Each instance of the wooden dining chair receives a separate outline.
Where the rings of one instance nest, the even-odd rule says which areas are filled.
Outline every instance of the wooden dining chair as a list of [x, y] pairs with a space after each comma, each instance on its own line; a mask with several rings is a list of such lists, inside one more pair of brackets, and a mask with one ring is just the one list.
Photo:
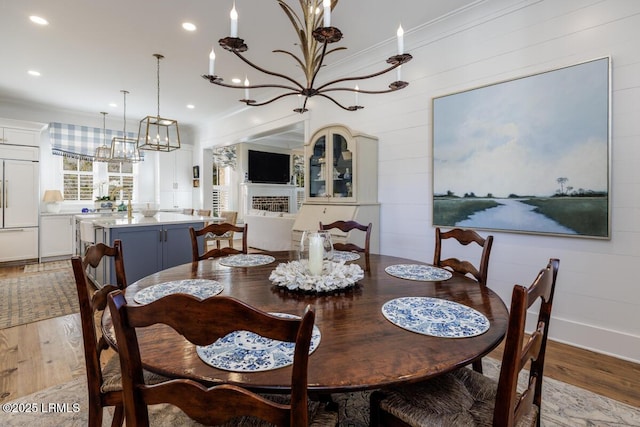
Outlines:
[[[325, 426], [337, 426], [337, 413], [316, 402], [309, 402], [307, 390], [307, 371], [309, 360], [309, 352], [315, 315], [308, 305], [300, 318], [286, 318], [272, 315], [231, 297], [216, 296], [203, 300], [184, 294], [169, 295], [143, 306], [128, 306], [121, 290], [109, 295], [109, 304], [119, 350], [122, 371], [128, 373], [123, 378], [126, 421], [127, 427], [149, 426], [148, 405], [166, 403], [177, 406], [184, 411], [189, 418], [206, 425], [268, 425], [300, 427], [307, 426], [321, 418]], [[273, 400], [236, 385], [224, 384], [207, 387], [193, 380], [180, 378], [156, 385], [145, 385], [142, 374], [142, 361], [135, 328], [150, 326], [157, 324], [168, 325], [194, 345], [206, 346], [234, 331], [246, 330], [267, 338], [295, 343], [289, 398]]]
[[[247, 240], [248, 224], [241, 227], [233, 224], [223, 223], [218, 224], [214, 223], [208, 225], [201, 229], [197, 230], [192, 227], [189, 228], [192, 246], [192, 261], [195, 262], [206, 259], [219, 257], [227, 255], [244, 253], [245, 255], [248, 251]], [[198, 237], [207, 235], [220, 236], [230, 232], [237, 232], [242, 233], [242, 249], [240, 250], [233, 247], [215, 248], [208, 250], [203, 237], [203, 254], [200, 253], [198, 242]]]
[[[98, 337], [96, 325], [96, 318], [100, 319], [100, 313], [105, 309], [107, 302], [107, 294], [112, 291], [124, 289], [127, 285], [121, 240], [115, 240], [113, 247], [108, 246], [101, 243], [87, 247], [84, 258], [73, 256], [71, 262], [74, 274], [79, 303], [84, 350], [88, 391], [88, 426], [93, 427], [102, 427], [103, 407], [114, 406], [115, 408], [111, 426], [121, 426], [124, 419], [122, 392], [121, 374], [118, 357], [111, 357], [102, 369], [101, 364], [103, 351], [109, 347], [104, 337]], [[107, 284], [100, 288], [86, 272], [89, 267], [96, 268], [101, 262], [109, 262], [114, 261], [116, 285]], [[148, 383], [164, 381], [166, 378], [145, 373]]]
[[[542, 269], [529, 288], [518, 285], [513, 287], [508, 327], [499, 377], [497, 381], [465, 367], [421, 383], [389, 390], [375, 391], [371, 396], [371, 426], [398, 426], [451, 425], [509, 427], [540, 426], [543, 372], [549, 326], [559, 263], [559, 259], [550, 259], [548, 265]], [[540, 303], [535, 331], [527, 338], [525, 331], [527, 311], [539, 299]], [[527, 366], [529, 371], [526, 389], [518, 391], [518, 375]]]
[[[440, 228], [436, 228], [434, 260], [433, 265], [443, 268], [446, 268], [458, 273], [473, 277], [481, 286], [487, 286], [487, 281], [489, 259], [493, 241], [493, 236], [483, 237], [473, 230], [456, 228], [443, 232]], [[460, 259], [453, 257], [443, 259], [442, 252], [443, 240], [451, 239], [464, 246], [466, 246], [472, 243], [476, 244], [481, 248], [480, 259], [478, 266], [474, 266], [470, 261]], [[472, 366], [477, 372], [482, 373], [483, 371], [481, 358], [472, 362]]]
[[[205, 248], [209, 248], [208, 247], [209, 242], [216, 242], [216, 248], [220, 249], [221, 245], [221, 241], [228, 240], [228, 246], [233, 248], [233, 243], [234, 233], [235, 232], [231, 231], [219, 236], [215, 235], [206, 235], [204, 239], [205, 243]], [[221, 211], [219, 216], [224, 219], [223, 223], [227, 223], [232, 225], [236, 225], [238, 211]]]
[[365, 226], [355, 221], [344, 221], [340, 220], [327, 224], [323, 224], [320, 220], [319, 227], [320, 230], [325, 230], [338, 229], [346, 233], [347, 233], [355, 229], [365, 232], [364, 247], [361, 247], [352, 243], [347, 242], [347, 243], [336, 242], [332, 243], [335, 250], [344, 251], [350, 251], [363, 253], [365, 258], [365, 271], [370, 271], [370, 239], [372, 227], [372, 222]]
[[196, 215], [200, 216], [204, 216], [207, 217], [211, 216], [211, 210], [209, 209], [198, 209], [200, 210], [196, 210]]
[[193, 215], [194, 211], [194, 209], [192, 208], [186, 208], [182, 209], [182, 214], [191, 215]]
[[[435, 240], [434, 265], [443, 268], [447, 268], [459, 273], [472, 276], [481, 286], [487, 286], [487, 280], [489, 261], [493, 240], [493, 236], [489, 235], [485, 239], [473, 230], [456, 228], [446, 231], [436, 228]], [[480, 256], [480, 260], [477, 267], [468, 261], [459, 259], [454, 257], [443, 259], [442, 250], [443, 240], [452, 239], [456, 241], [460, 244], [466, 246], [472, 243], [479, 245], [482, 250]]]

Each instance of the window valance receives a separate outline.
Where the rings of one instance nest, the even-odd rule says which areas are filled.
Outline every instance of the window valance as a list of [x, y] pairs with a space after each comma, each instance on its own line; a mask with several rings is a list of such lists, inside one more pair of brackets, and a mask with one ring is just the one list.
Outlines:
[[230, 146], [217, 147], [213, 149], [213, 163], [220, 167], [230, 167], [235, 170], [236, 166], [237, 157], [236, 152], [236, 145]]
[[[112, 137], [123, 137], [123, 131], [118, 131], [106, 129], [103, 136], [103, 129], [77, 125], [53, 122], [49, 124], [49, 132], [52, 149], [53, 154], [79, 159], [93, 161], [96, 150], [104, 141], [110, 148]], [[136, 138], [135, 134], [131, 132], [127, 132], [127, 138]]]

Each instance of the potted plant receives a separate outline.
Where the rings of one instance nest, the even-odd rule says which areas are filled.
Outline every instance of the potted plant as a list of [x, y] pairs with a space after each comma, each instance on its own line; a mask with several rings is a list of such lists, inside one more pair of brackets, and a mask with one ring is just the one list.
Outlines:
[[[117, 196], [122, 188], [117, 181], [108, 182], [104, 181], [96, 185], [99, 191], [99, 195], [95, 198], [94, 205], [96, 210], [103, 209], [107, 209], [111, 210], [115, 207], [117, 207], [117, 201], [116, 203]], [[106, 195], [105, 187], [110, 190]]]

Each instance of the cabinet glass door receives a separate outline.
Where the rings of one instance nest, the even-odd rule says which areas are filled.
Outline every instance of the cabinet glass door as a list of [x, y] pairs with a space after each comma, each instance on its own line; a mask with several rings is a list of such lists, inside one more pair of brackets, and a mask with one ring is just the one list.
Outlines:
[[332, 197], [353, 197], [353, 177], [352, 179], [353, 168], [352, 153], [349, 149], [346, 138], [340, 134], [333, 134], [332, 137], [333, 142], [332, 149], [333, 168], [332, 169]]
[[327, 150], [326, 137], [323, 135], [314, 142], [312, 153], [309, 159], [309, 197], [326, 197], [328, 193], [327, 183], [327, 175], [329, 171], [327, 167]]

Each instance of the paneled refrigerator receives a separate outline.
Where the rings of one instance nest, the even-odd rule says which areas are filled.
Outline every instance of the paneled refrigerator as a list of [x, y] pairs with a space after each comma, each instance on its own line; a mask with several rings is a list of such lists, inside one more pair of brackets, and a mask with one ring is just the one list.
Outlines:
[[0, 262], [24, 260], [33, 260], [38, 258], [38, 223], [39, 201], [39, 147], [17, 146], [0, 143]]

